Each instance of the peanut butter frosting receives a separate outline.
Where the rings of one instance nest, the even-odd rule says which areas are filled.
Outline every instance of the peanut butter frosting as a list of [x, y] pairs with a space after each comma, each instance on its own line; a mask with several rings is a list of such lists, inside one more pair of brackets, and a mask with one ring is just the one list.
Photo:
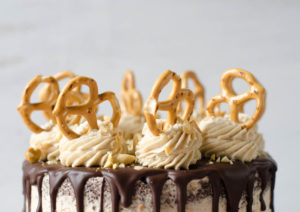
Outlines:
[[31, 135], [30, 142], [30, 146], [35, 149], [41, 150], [41, 154], [39, 160], [42, 161], [49, 160], [49, 161], [58, 159], [59, 155], [59, 143], [62, 137], [62, 133], [59, 130], [57, 126], [52, 126], [52, 125], [51, 121], [44, 126], [45, 129], [50, 128], [52, 129], [49, 131], [43, 131], [39, 133], [34, 133]]
[[[196, 123], [192, 122], [184, 121], [184, 122], [169, 126], [169, 128], [157, 136], [153, 135], [147, 124], [144, 125], [143, 132], [143, 137], [138, 143], [136, 147], [136, 156], [140, 165], [157, 168], [162, 168], [162, 167], [166, 169], [173, 168], [177, 170], [181, 168], [188, 169], [191, 164], [195, 164], [201, 157], [200, 147], [202, 143], [202, 137], [199, 129]], [[157, 121], [158, 126], [162, 128], [163, 120], [159, 119]]]
[[[257, 125], [255, 125], [249, 129], [242, 128], [240, 124], [232, 121], [227, 114], [225, 117], [216, 117], [210, 116], [205, 118], [200, 122], [199, 126], [204, 135], [204, 139], [201, 147], [201, 151], [206, 157], [212, 154], [216, 154], [218, 156], [227, 156], [231, 159], [236, 159], [240, 160], [244, 162], [249, 162], [253, 160], [259, 156], [263, 152], [264, 146], [264, 142], [263, 138], [261, 134], [257, 132]], [[240, 113], [239, 118], [240, 122], [246, 122], [250, 117], [245, 114]]]
[[[80, 166], [90, 167], [93, 166], [108, 167], [112, 167], [116, 164], [120, 164], [122, 163], [127, 164], [132, 163], [135, 159], [135, 157], [127, 154], [122, 154], [124, 150], [122, 144], [124, 141], [122, 136], [116, 128], [114, 128], [113, 123], [109, 121], [102, 121], [98, 120], [99, 130], [92, 130], [85, 134], [77, 138], [69, 140], [65, 137], [60, 141], [59, 149], [60, 151], [60, 160], [62, 165], [75, 167]], [[78, 131], [85, 132], [88, 127], [88, 123], [86, 121], [80, 125], [76, 127]]]
[[124, 112], [121, 117], [119, 124], [119, 129], [127, 133], [133, 134], [137, 133], [141, 133], [142, 132], [145, 121], [145, 120], [144, 116], [140, 116], [134, 115]]
[[133, 115], [125, 112], [123, 112], [119, 124], [119, 128], [123, 133], [126, 144], [127, 152], [131, 154], [134, 154], [136, 145], [138, 140], [141, 138], [142, 134], [143, 127], [145, 122], [145, 120], [144, 116]]

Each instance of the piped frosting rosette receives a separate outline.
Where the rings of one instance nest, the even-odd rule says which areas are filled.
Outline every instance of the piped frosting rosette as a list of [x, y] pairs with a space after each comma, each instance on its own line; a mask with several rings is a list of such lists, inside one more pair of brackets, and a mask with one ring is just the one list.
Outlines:
[[121, 96], [122, 103], [121, 105], [122, 111], [121, 118], [119, 124], [119, 129], [123, 132], [124, 138], [126, 141], [127, 153], [134, 154], [137, 141], [141, 138], [142, 131], [145, 121], [144, 116], [142, 112], [143, 102], [140, 92], [136, 89], [135, 84], [135, 78], [133, 72], [127, 71], [124, 75], [122, 83]]
[[[181, 88], [181, 78], [172, 71], [165, 71], [159, 78], [154, 85], [150, 96], [145, 103], [144, 110], [146, 121], [143, 131], [143, 135], [142, 139], [138, 141], [136, 148], [136, 156], [140, 164], [144, 166], [159, 168], [171, 168], [178, 169], [183, 168], [188, 169], [191, 164], [195, 164], [197, 160], [201, 159], [200, 146], [201, 146], [202, 138], [199, 128], [195, 122], [189, 120], [194, 108], [194, 95], [190, 90]], [[158, 101], [159, 94], [163, 88], [168, 84], [170, 80], [173, 80], [173, 86], [170, 95], [166, 101]], [[157, 110], [167, 111], [168, 115], [166, 120], [156, 118]], [[178, 108], [178, 104], [183, 100], [186, 102], [184, 111], [179, 113]], [[182, 114], [182, 116], [178, 118], [178, 114]]]
[[[251, 161], [259, 156], [263, 152], [264, 146], [264, 140], [261, 134], [257, 132], [257, 126], [255, 125], [249, 129], [242, 128], [240, 124], [232, 121], [227, 114], [225, 117], [206, 117], [200, 122], [199, 126], [204, 135], [204, 139], [203, 143], [201, 147], [201, 151], [207, 156], [214, 154], [217, 156], [227, 156], [232, 159], [236, 159], [247, 162]], [[246, 121], [251, 118], [245, 114], [239, 113], [239, 120], [242, 122]]]
[[[98, 120], [98, 130], [94, 129], [89, 131], [88, 133], [84, 134], [77, 138], [71, 139], [70, 140], [65, 137], [61, 140], [59, 145], [60, 155], [59, 159], [63, 165], [72, 167], [81, 166], [89, 167], [93, 166], [108, 167], [112, 167], [114, 164], [121, 163], [127, 164], [132, 162], [136, 159], [133, 156], [123, 155], [124, 149], [122, 149], [122, 145], [124, 142], [123, 138], [121, 134], [113, 125], [111, 121], [104, 121]], [[77, 127], [77, 131], [83, 133], [87, 131], [89, 127], [87, 120]]]
[[[252, 74], [244, 70], [235, 68], [237, 69], [230, 69], [224, 72], [221, 78], [221, 86], [222, 94], [216, 96], [210, 99], [207, 105], [207, 109], [208, 117], [204, 118], [200, 123], [199, 126], [204, 136], [203, 144], [200, 149], [205, 156], [213, 155], [214, 154], [218, 156], [226, 156], [232, 159], [237, 159], [245, 162], [249, 162], [255, 159], [263, 152], [264, 146], [264, 141], [261, 134], [257, 133], [257, 127], [255, 123], [260, 119], [264, 111], [265, 105], [265, 91]], [[250, 90], [241, 94], [236, 94], [232, 87], [232, 80], [237, 77], [246, 81], [250, 87]], [[249, 100], [256, 100], [257, 104], [256, 109], [252, 117], [248, 116], [243, 113], [243, 105]], [[223, 102], [229, 103], [229, 114], [224, 116], [216, 117], [215, 106], [216, 106]]]
[[42, 161], [48, 160], [49, 161], [57, 160], [59, 157], [59, 143], [63, 135], [60, 131], [57, 126], [55, 126], [51, 127], [52, 123], [50, 121], [45, 128], [51, 128], [51, 130], [49, 131], [45, 131], [38, 133], [33, 133], [30, 138], [30, 145], [33, 149], [38, 150], [39, 150], [41, 154], [40, 155], [39, 160]]
[[[158, 168], [162, 167], [166, 169], [171, 168], [178, 169], [183, 168], [188, 169], [191, 164], [195, 164], [201, 157], [201, 154], [199, 150], [202, 142], [202, 137], [200, 132], [196, 123], [194, 122], [183, 121], [182, 123], [177, 123], [171, 126], [163, 132], [157, 136], [154, 136], [146, 123], [143, 132], [143, 138], [138, 142], [136, 154], [139, 163], [143, 164], [145, 166]], [[157, 120], [158, 127], [160, 127], [164, 124], [164, 120]]]

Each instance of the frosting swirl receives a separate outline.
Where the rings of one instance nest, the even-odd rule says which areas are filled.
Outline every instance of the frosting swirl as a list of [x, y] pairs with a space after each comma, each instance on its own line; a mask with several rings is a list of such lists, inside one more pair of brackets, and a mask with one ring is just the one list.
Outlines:
[[[172, 125], [166, 130], [158, 136], [154, 136], [150, 130], [147, 124], [144, 125], [143, 133], [143, 137], [138, 143], [136, 147], [136, 155], [138, 162], [144, 166], [159, 168], [162, 167], [166, 169], [171, 168], [179, 169], [182, 168], [188, 169], [191, 164], [195, 164], [201, 157], [200, 147], [202, 142], [202, 137], [198, 127], [196, 123], [192, 122], [184, 121], [183, 123], [179, 123]], [[163, 124], [163, 120], [157, 120], [157, 123], [161, 128]]]
[[[131, 163], [135, 160], [134, 156], [123, 154], [122, 143], [123, 142], [122, 137], [119, 132], [115, 129], [110, 121], [104, 121], [98, 120], [99, 130], [92, 130], [78, 138], [70, 140], [64, 137], [61, 141], [59, 146], [60, 154], [60, 160], [63, 165], [72, 167], [81, 166], [91, 167], [92, 166], [111, 167], [115, 164], [122, 163], [126, 164]], [[85, 122], [80, 125], [77, 128], [78, 131], [85, 132], [87, 127], [89, 123]]]
[[141, 133], [142, 132], [145, 121], [145, 120], [144, 116], [137, 116], [130, 114], [126, 113], [122, 113], [122, 115], [119, 124], [119, 129], [125, 132], [133, 134], [137, 133]]
[[[57, 126], [53, 126], [51, 130], [49, 131], [42, 131], [41, 133], [35, 134], [35, 133], [31, 135], [30, 142], [30, 146], [41, 151], [41, 155], [39, 159], [41, 161], [49, 160], [54, 160], [58, 159], [59, 155], [59, 143], [62, 137], [62, 133], [59, 130]], [[45, 128], [51, 127], [52, 123], [48, 122]]]
[[144, 116], [138, 116], [126, 113], [123, 113], [120, 120], [119, 124], [119, 128], [123, 133], [126, 143], [127, 152], [131, 154], [134, 154], [136, 145], [138, 140], [141, 138], [142, 131], [145, 121], [145, 120]]
[[[243, 129], [240, 124], [231, 121], [228, 115], [224, 117], [214, 117], [212, 116], [204, 118], [199, 124], [200, 130], [204, 133], [204, 137], [203, 144], [201, 147], [201, 152], [208, 156], [212, 154], [216, 154], [218, 156], [227, 156], [232, 159], [236, 159], [240, 160], [244, 162], [250, 162], [263, 152], [264, 146], [264, 141], [262, 135], [257, 132], [257, 127], [256, 125], [249, 129]], [[239, 114], [239, 121], [244, 122], [250, 118], [244, 114]]]

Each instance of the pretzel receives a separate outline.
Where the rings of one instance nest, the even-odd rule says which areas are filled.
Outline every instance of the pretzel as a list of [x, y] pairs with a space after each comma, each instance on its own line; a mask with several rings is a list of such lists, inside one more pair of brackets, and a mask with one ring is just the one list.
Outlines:
[[[90, 129], [98, 129], [97, 119], [96, 115], [97, 111], [97, 106], [104, 101], [108, 100], [112, 107], [113, 111], [113, 115], [111, 121], [115, 127], [119, 122], [121, 113], [119, 103], [114, 93], [112, 92], [106, 92], [98, 95], [98, 88], [97, 84], [93, 79], [86, 77], [81, 76], [77, 76], [69, 81], [64, 88], [60, 94], [57, 101], [55, 108], [53, 112], [56, 116], [57, 124], [61, 131], [68, 139], [72, 139], [80, 137], [80, 135], [71, 130], [68, 125], [67, 120], [67, 115], [73, 115], [84, 116], [88, 123], [89, 123]], [[89, 97], [88, 101], [82, 104], [78, 105], [67, 105], [67, 100], [68, 96], [74, 87], [80, 86], [85, 85], [89, 87]]]
[[[190, 79], [194, 82], [195, 92], [194, 90], [193, 94], [194, 92], [195, 102], [197, 98], [199, 99], [200, 107], [200, 111], [204, 111], [204, 107], [205, 91], [203, 86], [198, 79], [196, 73], [192, 71], [186, 71], [181, 74], [182, 86], [182, 88], [188, 88], [188, 80]], [[181, 108], [181, 104], [179, 104], [180, 110]]]
[[[76, 87], [70, 93], [69, 97], [67, 101], [67, 105], [71, 105], [75, 102], [79, 104], [80, 104], [87, 100], [88, 99], [88, 95], [80, 91], [80, 86]], [[50, 85], [46, 85], [40, 89], [39, 93], [39, 97], [41, 101], [44, 101], [48, 99], [51, 94], [51, 90], [49, 86]], [[64, 72], [60, 72], [54, 75], [54, 78], [58, 81], [68, 78], [72, 79], [73, 78], [76, 76], [75, 74], [69, 71], [62, 71]], [[75, 116], [77, 117], [73, 117], [69, 120], [70, 124], [75, 124], [80, 122], [80, 116]], [[44, 113], [44, 115], [49, 121], [50, 117], [47, 113]]]
[[[57, 81], [53, 77], [49, 76], [50, 77], [44, 77], [40, 75], [34, 77], [27, 85], [23, 93], [20, 105], [18, 106], [18, 110], [21, 115], [22, 118], [29, 129], [35, 133], [39, 133], [43, 131], [48, 131], [51, 129], [44, 129], [42, 128], [32, 121], [31, 116], [32, 112], [36, 110], [40, 110], [47, 114], [52, 122], [56, 123], [55, 117], [53, 116], [52, 111], [54, 107], [57, 98], [59, 94], [59, 89]], [[30, 100], [33, 93], [40, 83], [48, 83], [50, 87], [51, 93], [47, 99], [47, 100], [39, 102], [40, 103], [30, 103]]]
[[[225, 102], [229, 104], [230, 117], [232, 121], [239, 123], [238, 113], [242, 111], [244, 103], [252, 99], [256, 101], [256, 107], [255, 111], [253, 115], [249, 120], [244, 123], [242, 123], [242, 127], [248, 129], [252, 127], [261, 117], [264, 112], [265, 108], [265, 101], [266, 95], [264, 87], [262, 87], [252, 74], [242, 69], [237, 68], [233, 68], [228, 70], [224, 72], [221, 78], [221, 86], [222, 94], [216, 96], [209, 100], [207, 105], [207, 109], [208, 115], [214, 116], [214, 109], [216, 105]], [[233, 89], [232, 84], [233, 79], [238, 78], [236, 77], [243, 79], [249, 84], [250, 90], [241, 94], [236, 94]]]
[[[193, 112], [194, 104], [194, 97], [193, 92], [188, 89], [181, 89], [181, 81], [180, 77], [173, 72], [169, 70], [167, 70], [160, 76], [153, 86], [152, 91], [149, 97], [145, 103], [144, 110], [144, 114], [149, 128], [153, 134], [157, 136], [163, 131], [157, 125], [156, 120], [156, 116], [157, 110], [168, 111], [167, 118], [165, 125], [167, 126], [176, 124], [177, 119], [178, 105], [182, 99], [186, 102], [186, 106], [181, 119], [184, 120], [188, 120]], [[171, 91], [167, 100], [159, 102], [158, 99], [160, 93], [163, 88], [168, 84], [171, 79], [173, 82], [173, 86]]]
[[129, 71], [127, 71], [126, 73], [125, 71], [124, 77], [122, 83], [121, 97], [122, 101], [124, 107], [126, 112], [130, 114], [138, 116], [141, 115], [143, 103], [142, 98], [140, 92], [136, 89], [135, 84], [135, 80], [133, 72]]
[[[51, 94], [51, 90], [49, 85], [46, 85], [40, 89], [39, 93], [39, 97], [41, 101], [44, 101], [48, 99]], [[72, 72], [68, 71], [65, 71], [58, 73], [53, 76], [57, 81], [59, 81], [66, 78], [70, 78], [70, 79], [75, 77], [75, 76]], [[48, 118], [47, 116], [46, 118]]]

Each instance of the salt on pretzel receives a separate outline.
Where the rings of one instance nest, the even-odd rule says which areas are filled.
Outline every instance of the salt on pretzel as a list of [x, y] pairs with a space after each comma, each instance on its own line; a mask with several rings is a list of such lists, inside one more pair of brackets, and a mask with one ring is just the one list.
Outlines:
[[[106, 92], [98, 95], [98, 88], [97, 84], [93, 79], [86, 77], [81, 76], [77, 76], [69, 81], [65, 86], [58, 98], [54, 111], [55, 117], [56, 115], [57, 124], [61, 131], [68, 139], [73, 139], [81, 136], [69, 128], [67, 121], [67, 115], [73, 115], [84, 116], [88, 123], [91, 129], [98, 129], [97, 118], [96, 114], [97, 112], [97, 106], [104, 101], [108, 100], [111, 105], [113, 110], [113, 114], [111, 120], [114, 126], [118, 125], [120, 118], [121, 112], [118, 100], [113, 92]], [[81, 86], [81, 85], [85, 85], [89, 87], [89, 97], [88, 101], [82, 104], [78, 105], [67, 105], [67, 100], [69, 95], [73, 88]]]
[[[205, 92], [205, 90], [203, 86], [198, 79], [196, 73], [192, 71], [186, 71], [181, 74], [182, 86], [182, 88], [188, 88], [188, 83], [189, 79], [193, 81], [195, 89], [194, 93], [195, 101], [197, 100], [195, 99], [199, 99], [200, 109], [201, 112], [205, 111], [204, 110]], [[180, 110], [181, 108], [181, 104], [179, 104]]]
[[[35, 133], [39, 133], [43, 131], [48, 131], [51, 129], [44, 129], [42, 128], [32, 121], [31, 116], [31, 115], [33, 111], [38, 110], [42, 111], [49, 116], [49, 119], [54, 123], [56, 123], [56, 120], [52, 113], [52, 111], [56, 102], [57, 98], [59, 94], [59, 87], [57, 82], [54, 77], [48, 76], [50, 77], [44, 77], [40, 75], [39, 75], [35, 77], [34, 77], [27, 85], [23, 92], [23, 93], [20, 105], [18, 106], [18, 110], [21, 115], [22, 118], [29, 129]], [[31, 103], [30, 100], [32, 95], [34, 91], [41, 83], [48, 83], [49, 85], [49, 90], [51, 90], [49, 97], [45, 100], [38, 103]]]
[[135, 80], [133, 72], [129, 71], [128, 71], [126, 72], [125, 72], [122, 83], [122, 87], [121, 94], [122, 103], [126, 112], [130, 114], [138, 116], [141, 115], [142, 111], [143, 104], [142, 97], [139, 91], [136, 89], [135, 84]]
[[[156, 114], [158, 110], [167, 111], [167, 117], [166, 126], [172, 125], [176, 123], [178, 110], [178, 104], [183, 100], [186, 102], [185, 109], [181, 118], [183, 120], [188, 120], [193, 112], [194, 104], [195, 99], [194, 98], [193, 92], [188, 89], [181, 89], [181, 80], [179, 76], [175, 73], [169, 70], [167, 70], [160, 76], [153, 86], [152, 91], [149, 97], [145, 103], [144, 110], [144, 114], [149, 128], [153, 134], [157, 136], [161, 133], [163, 129], [161, 129], [157, 126], [156, 119]], [[173, 86], [168, 98], [166, 101], [158, 102], [159, 95], [163, 88], [168, 84], [171, 79], [173, 82]]]
[[[256, 100], [256, 108], [252, 116], [249, 120], [244, 123], [242, 123], [242, 127], [248, 129], [252, 127], [260, 118], [263, 114], [265, 109], [265, 103], [266, 93], [264, 88], [255, 78], [252, 74], [242, 69], [237, 68], [233, 68], [228, 70], [224, 72], [221, 78], [221, 87], [222, 93], [210, 99], [207, 105], [207, 109], [208, 115], [214, 116], [214, 110], [215, 106], [223, 102], [225, 102], [229, 104], [230, 117], [232, 121], [239, 123], [238, 113], [242, 111], [244, 103], [250, 100]], [[246, 81], [250, 88], [250, 90], [241, 94], [236, 94], [232, 86], [232, 81], [236, 78], [240, 78]]]

